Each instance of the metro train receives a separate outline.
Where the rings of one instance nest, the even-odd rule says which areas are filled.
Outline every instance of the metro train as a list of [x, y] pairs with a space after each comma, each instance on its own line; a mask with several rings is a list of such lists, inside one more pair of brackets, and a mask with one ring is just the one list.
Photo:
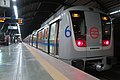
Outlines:
[[37, 48], [43, 51], [48, 54], [64, 61], [78, 68], [83, 70], [87, 68], [92, 68], [98, 70], [96, 71], [101, 71], [110, 69], [114, 63], [113, 43], [113, 30], [112, 25], [111, 18], [101, 11], [97, 9], [91, 7], [79, 6], [76, 6], [65, 9], [67, 8], [64, 7], [62, 8], [57, 12], [41, 25], [41, 28], [35, 31], [30, 35], [23, 40], [29, 43], [28, 44]]

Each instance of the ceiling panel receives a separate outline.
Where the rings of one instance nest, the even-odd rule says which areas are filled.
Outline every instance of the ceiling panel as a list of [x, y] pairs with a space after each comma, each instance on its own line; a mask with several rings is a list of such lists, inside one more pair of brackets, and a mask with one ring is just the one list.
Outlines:
[[[26, 26], [28, 27], [29, 25], [29, 28], [33, 29], [37, 29], [41, 26], [38, 26], [42, 24], [40, 23], [42, 23], [58, 10], [63, 6], [73, 6], [77, 5], [90, 6], [97, 8], [107, 13], [109, 13], [116, 10], [120, 9], [120, 0], [16, 0], [18, 1], [17, 6], [18, 4], [19, 17], [22, 17], [23, 18], [25, 22], [24, 25], [21, 26]], [[113, 17], [120, 17], [120, 13], [117, 14], [113, 15], [111, 16]], [[28, 31], [30, 34], [32, 30], [30, 32]], [[27, 35], [22, 36], [24, 37]], [[22, 27], [25, 28], [27, 27]]]

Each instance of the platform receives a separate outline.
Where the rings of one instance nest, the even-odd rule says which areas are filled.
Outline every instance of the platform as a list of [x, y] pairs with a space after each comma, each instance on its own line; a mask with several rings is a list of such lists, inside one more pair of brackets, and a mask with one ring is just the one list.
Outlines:
[[52, 57], [39, 50], [24, 43], [20, 43], [18, 44], [14, 44], [7, 46], [1, 46], [0, 49], [0, 80], [100, 80], [96, 78], [95, 77], [90, 75], [67, 64], [58, 59]]

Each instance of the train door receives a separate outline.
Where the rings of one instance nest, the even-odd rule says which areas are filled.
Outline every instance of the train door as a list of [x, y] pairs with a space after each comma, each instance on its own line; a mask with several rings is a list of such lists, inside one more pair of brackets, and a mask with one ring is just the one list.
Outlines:
[[38, 34], [38, 48], [42, 50], [42, 31], [39, 31]]
[[47, 54], [48, 52], [48, 37], [49, 27], [47, 26], [44, 30], [44, 44], [45, 42], [44, 48], [44, 50]]
[[[30, 35], [30, 44], [32, 47], [32, 35]], [[15, 39], [15, 38], [14, 37], [14, 39]]]
[[33, 33], [31, 36], [31, 46], [33, 46]]
[[58, 55], [58, 37], [59, 25], [58, 27], [59, 23], [58, 21], [55, 22], [50, 25], [50, 31], [49, 29], [50, 33], [48, 43], [49, 44], [48, 47], [48, 51], [49, 53], [54, 55]]
[[[96, 56], [101, 56], [102, 54], [101, 49], [102, 51], [102, 31], [101, 22], [101, 18], [99, 13], [88, 12], [84, 12], [85, 14], [86, 28], [87, 32], [86, 41], [87, 47], [86, 45], [87, 49], [87, 57], [92, 57], [93, 55]], [[98, 52], [95, 52], [96, 51]]]

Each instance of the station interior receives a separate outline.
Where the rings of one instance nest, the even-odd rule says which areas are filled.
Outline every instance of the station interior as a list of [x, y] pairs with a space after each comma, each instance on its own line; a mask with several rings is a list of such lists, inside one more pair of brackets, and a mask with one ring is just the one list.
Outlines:
[[[119, 80], [120, 78], [120, 0], [0, 0], [0, 80]], [[78, 6], [91, 7], [99, 10], [105, 14], [110, 17], [111, 25], [112, 26], [111, 30], [113, 39], [112, 38], [113, 46], [112, 44], [113, 49], [114, 63], [110, 69], [103, 71], [97, 71], [93, 69], [89, 69], [83, 70], [80, 69], [75, 66], [68, 64], [62, 60], [61, 60], [55, 56], [52, 56], [45, 53], [45, 51], [42, 51], [37, 47], [30, 45], [24, 41], [28, 36], [32, 34], [36, 31], [40, 29], [42, 24], [50, 18], [56, 13], [63, 7], [70, 8], [75, 6]], [[46, 44], [49, 46], [52, 44]], [[89, 9], [93, 11], [91, 8]], [[64, 35], [68, 37], [70, 36]], [[80, 45], [78, 44], [78, 46], [82, 46]], [[69, 34], [72, 35], [72, 33]], [[60, 48], [63, 49], [65, 48]], [[77, 65], [78, 66], [81, 64]]]

